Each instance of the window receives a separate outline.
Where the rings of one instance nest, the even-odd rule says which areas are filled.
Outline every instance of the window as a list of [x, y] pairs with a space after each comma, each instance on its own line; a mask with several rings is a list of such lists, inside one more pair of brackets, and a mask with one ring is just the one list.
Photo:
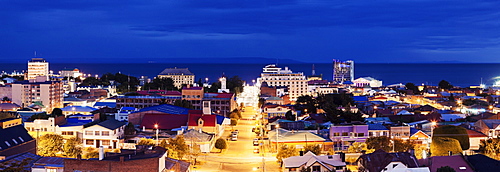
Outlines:
[[334, 133], [334, 136], [340, 136], [340, 133]]
[[102, 131], [102, 136], [109, 136], [110, 135], [109, 131]]
[[94, 145], [94, 140], [86, 140], [85, 144], [88, 145]]
[[344, 132], [343, 131], [342, 136], [348, 136], [348, 132]]
[[62, 131], [62, 135], [74, 135], [74, 132], [72, 131]]
[[100, 135], [99, 131], [95, 131], [95, 135], [98, 136]]
[[312, 166], [312, 171], [315, 172], [320, 172], [320, 166]]
[[7, 146], [11, 146], [9, 142], [7, 141], [5, 141], [5, 142]]
[[102, 145], [110, 145], [110, 140], [102, 140], [101, 144], [102, 142]]
[[16, 144], [18, 144], [18, 142], [14, 139], [11, 140]]
[[289, 171], [297, 171], [297, 168], [289, 168]]
[[85, 135], [93, 135], [93, 131], [85, 131]]
[[357, 133], [357, 137], [364, 137], [364, 133]]
[[21, 142], [24, 142], [24, 139], [22, 137], [18, 137]]

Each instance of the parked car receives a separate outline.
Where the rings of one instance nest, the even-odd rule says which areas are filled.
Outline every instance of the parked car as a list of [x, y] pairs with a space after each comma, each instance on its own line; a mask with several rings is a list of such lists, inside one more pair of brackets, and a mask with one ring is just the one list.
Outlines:
[[253, 152], [255, 153], [259, 153], [259, 148], [254, 148]]
[[256, 137], [253, 141], [253, 146], [258, 146], [259, 145], [259, 141]]
[[237, 141], [238, 136], [237, 138], [237, 136], [232, 136], [231, 139], [231, 141]]

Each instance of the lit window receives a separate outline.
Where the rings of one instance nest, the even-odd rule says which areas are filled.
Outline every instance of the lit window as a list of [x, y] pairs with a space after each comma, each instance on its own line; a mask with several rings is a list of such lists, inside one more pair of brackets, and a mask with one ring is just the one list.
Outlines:
[[6, 146], [11, 146], [9, 142], [7, 141], [4, 142], [8, 145]]
[[24, 139], [22, 137], [18, 137], [21, 142], [24, 142]]
[[11, 140], [16, 144], [18, 144], [18, 142], [14, 139]]

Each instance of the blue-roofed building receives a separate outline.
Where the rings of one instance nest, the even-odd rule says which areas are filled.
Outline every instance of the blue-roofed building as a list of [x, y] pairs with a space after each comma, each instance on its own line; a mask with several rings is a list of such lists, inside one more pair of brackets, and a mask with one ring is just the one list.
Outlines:
[[86, 115], [91, 114], [91, 112], [96, 110], [98, 109], [88, 106], [67, 106], [63, 108], [60, 109], [64, 112], [62, 113], [67, 116], [73, 114], [82, 114]]
[[128, 115], [131, 113], [138, 111], [138, 109], [133, 107], [123, 107], [116, 113], [115, 114], [115, 119], [119, 121], [128, 121]]
[[95, 108], [104, 108], [102, 107], [115, 108], [116, 106], [116, 102], [97, 102], [92, 106]]
[[389, 129], [387, 129], [384, 125], [375, 123], [376, 124], [367, 124], [368, 126], [368, 133], [369, 137], [374, 137], [385, 136], [389, 137]]

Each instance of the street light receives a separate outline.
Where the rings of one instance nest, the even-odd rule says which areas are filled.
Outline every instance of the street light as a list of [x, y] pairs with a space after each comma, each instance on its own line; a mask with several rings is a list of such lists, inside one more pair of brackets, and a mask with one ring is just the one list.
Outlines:
[[278, 146], [279, 142], [278, 138], [279, 132], [279, 124], [276, 124], [276, 128], [275, 126], [276, 130], [276, 149], [278, 153]]
[[154, 126], [156, 130], [156, 146], [158, 146], [158, 135], [159, 131], [158, 130], [158, 124], [155, 124]]

